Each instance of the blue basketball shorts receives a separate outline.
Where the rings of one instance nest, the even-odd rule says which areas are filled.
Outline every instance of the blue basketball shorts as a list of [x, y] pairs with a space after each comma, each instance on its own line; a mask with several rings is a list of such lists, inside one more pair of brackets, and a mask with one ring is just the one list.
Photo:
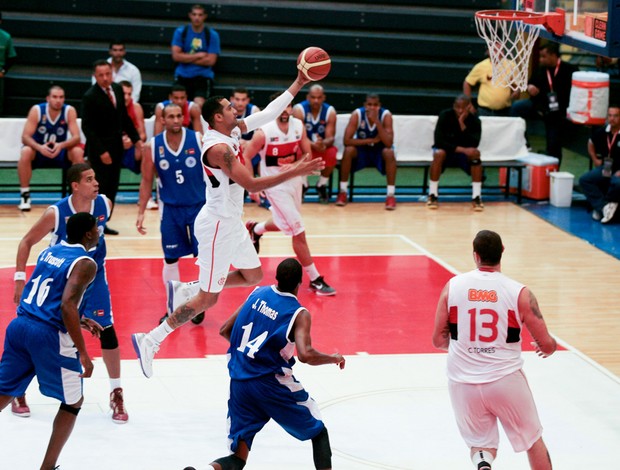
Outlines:
[[21, 315], [11, 321], [6, 331], [4, 350], [0, 364], [0, 395], [17, 396], [23, 395], [36, 374], [40, 390], [42, 394], [70, 405], [77, 403], [82, 398], [83, 388], [83, 381], [80, 376], [82, 369], [78, 353], [69, 334], [61, 331], [39, 320]]
[[165, 258], [179, 258], [189, 255], [197, 256], [198, 252], [198, 243], [194, 235], [194, 222], [204, 203], [188, 206], [177, 206], [166, 204], [160, 201], [161, 219], [160, 227], [162, 243], [162, 247]]
[[238, 380], [231, 380], [230, 387], [230, 396], [228, 404], [230, 450], [235, 453], [241, 439], [251, 448], [254, 436], [259, 432], [270, 419], [274, 420], [288, 433], [299, 440], [307, 440], [316, 437], [324, 428], [318, 406], [301, 385], [292, 375], [284, 376], [274, 374], [244, 381]]

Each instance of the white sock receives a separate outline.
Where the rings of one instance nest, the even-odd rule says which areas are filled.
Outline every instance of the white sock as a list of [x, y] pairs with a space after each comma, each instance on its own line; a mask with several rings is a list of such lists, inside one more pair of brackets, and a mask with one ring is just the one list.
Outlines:
[[178, 261], [174, 263], [169, 264], [164, 261], [162, 272], [162, 277], [165, 288], [167, 285], [168, 281], [176, 281], [180, 280], [179, 264]]
[[435, 181], [429, 180], [429, 195], [433, 195], [438, 196], [438, 181]]
[[329, 179], [328, 177], [320, 176], [318, 180], [317, 186], [325, 186], [327, 183]]
[[308, 275], [310, 280], [313, 281], [317, 279], [320, 275], [314, 263], [304, 267], [304, 269]]
[[112, 392], [117, 388], [121, 388], [121, 379], [119, 378], [110, 378], [110, 391]]
[[387, 196], [393, 196], [395, 193], [395, 185], [387, 185]]
[[340, 182], [340, 191], [343, 192], [347, 193], [348, 191], [348, 181], [346, 182]]
[[174, 329], [169, 325], [167, 319], [158, 326], [152, 330], [149, 333], [154, 340], [159, 344], [171, 333]]
[[481, 196], [481, 187], [482, 183], [480, 182], [472, 182], [472, 199], [474, 199]]
[[472, 461], [475, 467], [477, 468], [479, 463], [483, 461], [489, 464], [493, 464], [494, 458], [490, 452], [484, 450], [480, 450], [475, 452], [472, 456]]
[[24, 188], [20, 188], [20, 195], [24, 194], [25, 193], [30, 192], [30, 187], [22, 187]]
[[266, 228], [266, 223], [264, 222], [260, 222], [255, 226], [253, 230], [255, 234], [259, 235], [263, 235], [267, 231]]

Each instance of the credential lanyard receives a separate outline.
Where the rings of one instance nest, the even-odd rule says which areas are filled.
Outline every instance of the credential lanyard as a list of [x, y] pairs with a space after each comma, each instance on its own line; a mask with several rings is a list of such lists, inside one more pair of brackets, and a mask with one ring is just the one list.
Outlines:
[[608, 157], [611, 158], [611, 150], [613, 146], [617, 136], [620, 131], [620, 129], [614, 133], [610, 141], [610, 137], [608, 134], [607, 139], [609, 153], [608, 151]]
[[558, 59], [558, 61], [552, 78], [548, 68], [546, 71], [549, 85], [550, 88], [550, 92], [553, 92], [553, 78], [555, 78], [559, 70], [561, 59]]

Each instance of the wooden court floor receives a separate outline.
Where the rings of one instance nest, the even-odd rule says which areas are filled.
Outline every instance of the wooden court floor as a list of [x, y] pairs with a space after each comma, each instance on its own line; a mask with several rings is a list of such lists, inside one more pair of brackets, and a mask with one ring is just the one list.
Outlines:
[[[614, 374], [620, 377], [620, 311], [611, 288], [620, 283], [620, 262], [582, 240], [559, 229], [512, 203], [490, 202], [483, 213], [474, 213], [468, 203], [442, 203], [438, 211], [428, 211], [423, 203], [400, 203], [396, 211], [385, 211], [380, 203], [352, 203], [343, 208], [309, 203], [304, 205], [303, 212], [310, 248], [314, 255], [389, 254], [416, 254], [421, 252], [460, 272], [473, 269], [471, 242], [478, 230], [485, 229], [496, 230], [502, 237], [506, 248], [502, 265], [504, 273], [528, 285], [537, 296], [544, 316], [553, 334]], [[108, 258], [161, 257], [157, 211], [148, 211], [146, 223], [149, 233], [143, 237], [135, 230], [136, 204], [118, 204], [109, 225], [121, 232], [117, 237], [107, 236]], [[0, 267], [14, 267], [17, 245], [23, 235], [42, 213], [46, 206], [34, 207], [30, 213], [21, 213], [13, 206], [0, 206]], [[290, 239], [278, 234], [267, 234], [261, 241], [261, 256], [292, 256]], [[247, 203], [244, 219], [263, 220], [269, 216], [269, 211]], [[36, 255], [46, 244], [46, 240], [32, 250], [30, 263], [34, 262]], [[12, 286], [2, 285], [2, 296], [12, 296]], [[325, 273], [336, 282], [338, 273]], [[374, 291], [368, 291], [369, 301], [373, 299]]]

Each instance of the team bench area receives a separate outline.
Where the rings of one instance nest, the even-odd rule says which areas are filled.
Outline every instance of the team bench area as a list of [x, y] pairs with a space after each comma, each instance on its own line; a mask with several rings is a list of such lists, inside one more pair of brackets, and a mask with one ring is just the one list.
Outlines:
[[[511, 173], [517, 173], [517, 202], [521, 203], [523, 172], [526, 164], [518, 159], [528, 155], [525, 137], [525, 122], [522, 118], [500, 117], [481, 117], [482, 132], [480, 146], [482, 166], [493, 168], [506, 168], [506, 181], [500, 186], [490, 186], [483, 183], [483, 194], [486, 189], [502, 189], [506, 198], [509, 194], [509, 188], [515, 185], [510, 182]], [[430, 166], [432, 162], [432, 149], [437, 116], [417, 115], [393, 115], [395, 153], [398, 168], [420, 168], [424, 170], [422, 181], [417, 182], [411, 181], [402, 184], [402, 179], [397, 180], [396, 195], [413, 194], [427, 195]], [[349, 120], [350, 114], [339, 114], [337, 119], [336, 142], [338, 149], [338, 160], [342, 158], [344, 132]], [[353, 200], [354, 194], [367, 194], [371, 186], [355, 186], [355, 173], [351, 173], [349, 183], [349, 201]], [[455, 189], [455, 187], [442, 185], [440, 180], [440, 193], [443, 188]], [[469, 194], [472, 190], [470, 185], [462, 189]], [[445, 171], [462, 171], [457, 169], [448, 169]]]
[[[409, 181], [397, 183], [396, 195], [413, 194], [426, 195], [428, 187], [428, 177], [432, 156], [433, 137], [437, 116], [415, 115], [393, 115], [395, 141], [394, 144], [398, 168], [420, 168], [424, 170], [422, 181]], [[522, 171], [526, 164], [517, 159], [528, 154], [524, 135], [526, 122], [520, 118], [498, 117], [482, 117], [482, 134], [480, 146], [482, 165], [488, 167], [516, 169], [517, 179], [517, 200], [521, 203]], [[0, 170], [12, 169], [14, 175], [20, 153], [22, 131], [25, 122], [25, 118], [2, 118], [0, 122]], [[342, 156], [344, 131], [349, 120], [350, 114], [339, 114], [337, 120], [336, 145], [339, 151], [338, 159]], [[372, 187], [354, 184], [354, 173], [351, 173], [348, 196], [353, 200], [354, 193], [360, 195], [368, 192]], [[4, 172], [0, 172], [0, 187], [4, 190], [17, 190], [19, 185], [15, 176], [11, 178], [5, 177]], [[507, 198], [509, 193], [511, 171], [506, 171], [507, 177], [502, 186], [491, 186], [483, 184], [483, 190], [501, 188]], [[153, 126], [153, 117], [146, 120], [147, 137], [151, 138]], [[134, 178], [120, 189], [138, 189]], [[65, 189], [61, 175], [57, 187]], [[455, 188], [440, 183], [440, 188]], [[38, 171], [51, 171], [49, 170], [38, 170], [33, 173], [33, 181]], [[470, 187], [463, 186], [463, 190], [469, 192]], [[37, 184], [32, 184], [34, 191]]]

